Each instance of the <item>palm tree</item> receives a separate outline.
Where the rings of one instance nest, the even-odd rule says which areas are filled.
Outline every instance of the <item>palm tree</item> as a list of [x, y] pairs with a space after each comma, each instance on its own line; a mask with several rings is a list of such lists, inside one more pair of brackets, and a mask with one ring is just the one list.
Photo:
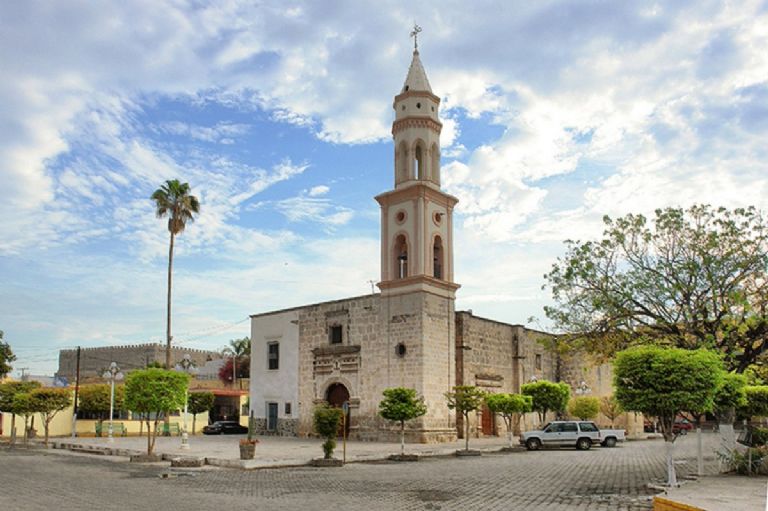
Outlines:
[[187, 222], [194, 222], [193, 214], [199, 213], [200, 204], [197, 198], [190, 194], [190, 187], [188, 183], [181, 183], [176, 179], [168, 180], [152, 194], [151, 199], [155, 201], [157, 218], [168, 217], [168, 228], [170, 236], [168, 271], [167, 304], [167, 323], [166, 368], [171, 368], [171, 307], [172, 285], [172, 273], [174, 242], [175, 236], [183, 232]]

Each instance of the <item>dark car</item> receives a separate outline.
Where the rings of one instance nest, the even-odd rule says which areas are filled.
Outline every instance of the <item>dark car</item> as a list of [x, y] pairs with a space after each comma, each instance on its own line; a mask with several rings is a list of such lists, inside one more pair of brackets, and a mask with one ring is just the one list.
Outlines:
[[217, 421], [203, 428], [203, 434], [209, 435], [224, 434], [244, 434], [248, 432], [248, 428], [241, 425], [235, 421]]

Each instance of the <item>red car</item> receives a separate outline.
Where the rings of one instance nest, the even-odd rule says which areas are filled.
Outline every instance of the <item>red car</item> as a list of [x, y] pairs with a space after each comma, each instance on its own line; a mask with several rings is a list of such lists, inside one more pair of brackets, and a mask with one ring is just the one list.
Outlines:
[[693, 430], [694, 426], [691, 422], [686, 419], [679, 419], [681, 420], [676, 420], [673, 426], [673, 433], [678, 434], [687, 434], [687, 432]]

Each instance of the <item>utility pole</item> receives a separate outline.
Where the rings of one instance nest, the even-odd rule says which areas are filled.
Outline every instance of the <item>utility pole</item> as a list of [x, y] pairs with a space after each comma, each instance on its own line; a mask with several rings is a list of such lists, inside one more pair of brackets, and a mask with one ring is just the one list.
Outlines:
[[81, 348], [80, 346], [77, 347], [76, 362], [76, 379], [75, 384], [74, 407], [72, 423], [72, 438], [74, 438], [78, 435], [76, 433], [76, 429], [78, 410], [78, 400], [80, 377], [80, 366]]

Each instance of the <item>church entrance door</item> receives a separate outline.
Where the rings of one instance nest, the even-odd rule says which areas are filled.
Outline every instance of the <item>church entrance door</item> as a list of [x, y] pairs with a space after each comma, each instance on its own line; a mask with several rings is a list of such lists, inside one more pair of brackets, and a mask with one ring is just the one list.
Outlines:
[[483, 435], [488, 436], [492, 436], [497, 434], [495, 430], [495, 426], [494, 413], [485, 405], [482, 410], [481, 418], [482, 422], [482, 431]]
[[[342, 383], [333, 383], [328, 389], [326, 395], [326, 400], [331, 407], [342, 408], [343, 403], [349, 401], [350, 395], [348, 390]], [[345, 421], [347, 437], [349, 433], [349, 426], [350, 418], [348, 413]], [[339, 436], [342, 436], [343, 432], [340, 426], [339, 432]]]

